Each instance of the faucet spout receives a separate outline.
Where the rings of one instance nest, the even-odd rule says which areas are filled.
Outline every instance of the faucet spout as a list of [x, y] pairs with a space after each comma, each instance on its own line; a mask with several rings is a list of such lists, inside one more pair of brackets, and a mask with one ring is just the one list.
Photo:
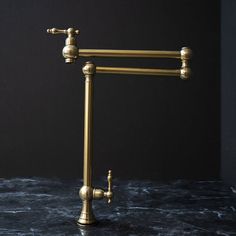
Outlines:
[[75, 30], [74, 28], [68, 28], [67, 30], [63, 30], [55, 28], [51, 28], [53, 29], [48, 29], [47, 32], [51, 34], [67, 34], [68, 36], [65, 41], [65, 46], [62, 51], [62, 54], [65, 59], [65, 63], [70, 64], [75, 62], [75, 61], [78, 57], [78, 50], [75, 37], [77, 33], [78, 34], [79, 34], [79, 30]]

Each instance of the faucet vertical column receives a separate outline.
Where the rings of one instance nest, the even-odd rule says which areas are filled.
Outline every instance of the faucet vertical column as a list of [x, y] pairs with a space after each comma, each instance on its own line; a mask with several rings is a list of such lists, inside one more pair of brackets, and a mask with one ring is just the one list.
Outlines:
[[110, 203], [113, 196], [112, 187], [112, 171], [109, 169], [107, 178], [108, 184], [108, 188], [107, 192], [102, 189], [97, 189], [92, 187], [92, 163], [93, 141], [93, 129], [92, 125], [93, 121], [93, 78], [96, 71], [96, 67], [93, 63], [89, 61], [90, 62], [86, 62], [82, 69], [83, 73], [85, 77], [85, 98], [84, 105], [85, 103], [84, 112], [84, 155], [83, 178], [83, 185], [80, 190], [79, 194], [82, 201], [82, 210], [79, 218], [77, 221], [78, 224], [87, 225], [92, 224], [96, 222], [93, 212], [92, 205], [92, 199], [97, 200], [105, 198], [109, 201], [107, 202]]
[[79, 224], [93, 224], [96, 220], [93, 213], [92, 204], [93, 195], [92, 180], [92, 163], [93, 141], [93, 113], [93, 78], [96, 69], [95, 65], [91, 62], [86, 62], [82, 70], [85, 77], [85, 90], [84, 113], [84, 155], [83, 178], [83, 185], [79, 193], [82, 200], [82, 209], [80, 217], [77, 222]]

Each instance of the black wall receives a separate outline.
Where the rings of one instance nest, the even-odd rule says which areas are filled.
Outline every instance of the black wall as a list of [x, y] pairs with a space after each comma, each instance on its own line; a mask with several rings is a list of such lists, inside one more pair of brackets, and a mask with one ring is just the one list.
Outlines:
[[235, 55], [236, 47], [235, 42], [236, 44], [236, 2], [232, 0], [223, 0], [222, 3], [222, 27], [221, 33], [222, 37], [221, 46], [222, 57], [221, 60], [222, 64], [221, 77], [221, 94], [222, 100], [221, 105], [222, 109], [221, 116], [221, 124], [222, 142], [221, 155], [222, 156], [221, 167], [222, 179], [231, 184], [236, 184], [236, 70], [235, 72], [236, 64]]
[[[1, 110], [0, 123], [1, 129], [1, 141], [0, 176], [53, 176], [82, 177], [83, 147], [83, 107], [84, 85], [81, 70], [84, 59], [80, 59], [73, 65], [66, 65], [61, 55], [65, 37], [61, 35], [48, 35], [45, 30], [52, 27], [65, 28], [73, 26], [79, 28], [81, 32], [78, 38], [78, 47], [83, 48], [180, 50], [182, 46], [188, 46], [192, 48], [194, 55], [191, 66], [193, 71], [192, 81], [183, 81], [172, 78], [139, 76], [97, 75], [94, 84], [95, 89], [94, 118], [94, 176], [104, 176], [108, 168], [114, 169], [114, 176], [121, 178], [171, 179], [180, 178], [211, 179], [219, 177], [220, 152], [219, 119], [220, 115], [219, 76], [219, 42], [220, 8], [219, 1], [159, 0], [140, 1], [128, 0], [117, 1], [103, 0], [98, 1], [60, 0], [55, 1], [51, 0], [2, 0], [0, 4], [0, 27], [1, 31], [0, 44], [1, 66], [0, 75], [0, 102]], [[171, 60], [142, 60], [100, 59], [94, 61], [97, 65], [153, 67], [180, 67], [180, 62]]]

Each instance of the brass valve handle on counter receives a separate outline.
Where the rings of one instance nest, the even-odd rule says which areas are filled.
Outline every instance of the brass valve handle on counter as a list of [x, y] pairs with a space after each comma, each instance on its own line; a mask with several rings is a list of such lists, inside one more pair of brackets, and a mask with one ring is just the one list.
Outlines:
[[93, 199], [103, 199], [104, 197], [107, 198], [108, 203], [111, 203], [112, 197], [113, 199], [112, 184], [112, 172], [110, 169], [108, 172], [108, 178], [107, 176], [108, 184], [108, 189], [109, 190], [105, 191], [102, 189], [93, 189]]
[[109, 169], [107, 178], [108, 184], [108, 190], [109, 191], [105, 192], [105, 196], [107, 197], [108, 201], [108, 203], [112, 203], [111, 202], [113, 196], [112, 189], [112, 171], [110, 170]]

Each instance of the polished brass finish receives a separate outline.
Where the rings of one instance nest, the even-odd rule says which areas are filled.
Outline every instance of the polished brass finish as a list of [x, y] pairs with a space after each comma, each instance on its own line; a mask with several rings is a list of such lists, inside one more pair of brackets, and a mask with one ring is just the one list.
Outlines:
[[93, 151], [92, 144], [92, 114], [93, 108], [92, 110], [93, 92], [93, 78], [95, 71], [95, 67], [93, 63], [88, 62], [84, 66], [82, 70], [85, 76], [85, 90], [84, 113], [84, 161], [83, 180], [84, 182], [79, 194], [82, 201], [82, 209], [80, 217], [76, 223], [83, 224], [91, 224], [95, 222], [95, 218], [93, 214], [92, 205], [93, 194], [92, 181], [92, 149]]
[[191, 49], [184, 47], [181, 50], [181, 51], [162, 51], [154, 50], [150, 51], [146, 50], [121, 50], [99, 49], [79, 49], [78, 53], [80, 57], [118, 57], [127, 58], [125, 57], [134, 58], [166, 58], [181, 59], [182, 65], [180, 69], [163, 69], [141, 68], [133, 68], [121, 67], [123, 68], [115, 67], [104, 67], [96, 66], [96, 73], [122, 74], [148, 75], [171, 76], [178, 76], [184, 80], [188, 80], [191, 75], [191, 70], [189, 67], [189, 61], [191, 57], [192, 53]]
[[74, 28], [69, 28], [66, 30], [62, 30], [54, 28], [46, 30], [48, 33], [55, 34], [67, 34], [68, 36], [65, 42], [65, 46], [62, 52], [66, 63], [73, 63], [79, 57], [118, 57], [145, 58], [166, 58], [181, 59], [182, 65], [180, 69], [163, 69], [141, 68], [129, 68], [101, 67], [97, 67], [97, 73], [127, 74], [148, 75], [173, 76], [178, 76], [184, 80], [188, 80], [191, 75], [191, 70], [189, 67], [189, 61], [191, 57], [192, 53], [191, 49], [184, 47], [179, 51], [171, 51], [149, 50], [121, 50], [99, 49], [78, 49], [76, 44], [75, 35], [79, 34], [79, 30], [75, 30]]
[[192, 55], [192, 53], [191, 49], [187, 48], [188, 47], [183, 47], [181, 51], [180, 50], [182, 64], [180, 72], [180, 78], [184, 80], [186, 80], [190, 78], [191, 74], [191, 69], [189, 67], [189, 61]]
[[107, 198], [109, 204], [110, 203], [111, 203], [113, 197], [112, 186], [112, 171], [110, 170], [109, 169], [107, 178], [108, 182], [108, 191], [105, 192], [104, 190], [100, 189], [93, 189], [93, 199], [101, 199], [105, 197]]
[[181, 57], [181, 53], [178, 51], [164, 51], [136, 50], [119, 50], [99, 49], [79, 49], [79, 56], [82, 57], [124, 57], [143, 58], [171, 58], [180, 59]]
[[80, 190], [79, 194], [82, 201], [82, 208], [80, 216], [78, 220], [77, 219], [77, 224], [92, 224], [96, 222], [96, 220], [93, 213], [92, 204], [93, 194], [93, 190], [91, 186], [86, 186], [84, 185]]
[[106, 196], [108, 200], [108, 203], [112, 203], [111, 202], [113, 196], [112, 189], [112, 172], [110, 169], [108, 172], [107, 182], [108, 180], [108, 190], [105, 194], [105, 198]]
[[68, 64], [75, 62], [75, 58], [76, 60], [78, 56], [78, 49], [76, 43], [75, 35], [78, 34], [79, 34], [79, 30], [75, 30], [74, 28], [68, 28], [67, 30], [63, 30], [54, 28], [50, 29], [48, 29], [47, 32], [53, 34], [67, 34], [68, 36], [65, 41], [65, 46], [62, 51], [62, 54], [65, 59], [65, 63], [69, 63]]
[[92, 205], [92, 200], [94, 200], [106, 198], [109, 204], [111, 201], [113, 196], [112, 187], [112, 171], [109, 169], [107, 178], [108, 184], [108, 190], [99, 189], [92, 187], [92, 162], [93, 140], [92, 128], [93, 110], [93, 78], [96, 73], [119, 74], [151, 75], [168, 76], [177, 76], [184, 80], [190, 79], [191, 71], [189, 66], [189, 62], [192, 53], [190, 49], [184, 46], [180, 51], [158, 51], [136, 50], [119, 50], [97, 49], [78, 49], [75, 38], [76, 34], [79, 34], [79, 30], [71, 28], [64, 30], [53, 28], [47, 30], [48, 33], [55, 34], [65, 34], [68, 36], [65, 41], [65, 46], [62, 51], [62, 53], [66, 63], [73, 63], [79, 57], [119, 57], [142, 58], [172, 58], [181, 60], [181, 67], [178, 69], [167, 69], [145, 68], [114, 67], [108, 67], [96, 66], [90, 61], [86, 62], [82, 69], [85, 79], [84, 124], [84, 155], [83, 178], [83, 185], [80, 190], [79, 194], [82, 201], [82, 209], [81, 214], [77, 222], [78, 224], [87, 225], [92, 224], [96, 222], [93, 212]]
[[93, 212], [92, 205], [92, 199], [98, 199], [107, 198], [109, 203], [110, 203], [113, 195], [112, 190], [112, 173], [110, 169], [108, 172], [108, 191], [106, 192], [101, 189], [96, 189], [92, 187], [92, 157], [93, 145], [92, 124], [93, 114], [92, 116], [93, 108], [93, 79], [96, 69], [95, 65], [91, 61], [86, 62], [82, 69], [83, 73], [85, 77], [85, 98], [84, 105], [85, 103], [84, 110], [84, 152], [83, 185], [80, 190], [79, 194], [82, 201], [82, 209], [81, 214], [77, 222], [79, 224], [92, 224], [96, 222]]
[[93, 110], [92, 106], [93, 98], [93, 78], [95, 71], [95, 66], [93, 63], [87, 62], [82, 69], [83, 72], [85, 76], [85, 90], [84, 111], [84, 174], [83, 178], [85, 187], [86, 186], [91, 186], [91, 172], [92, 168], [91, 164], [92, 152], [92, 122], [92, 114]]
[[145, 75], [151, 75], [170, 76], [178, 76], [180, 75], [180, 71], [178, 68], [177, 70], [171, 69], [155, 69], [143, 68], [139, 68], [115, 67], [103, 67], [97, 66], [96, 69], [96, 73], [100, 73], [115, 74], [126, 74]]

